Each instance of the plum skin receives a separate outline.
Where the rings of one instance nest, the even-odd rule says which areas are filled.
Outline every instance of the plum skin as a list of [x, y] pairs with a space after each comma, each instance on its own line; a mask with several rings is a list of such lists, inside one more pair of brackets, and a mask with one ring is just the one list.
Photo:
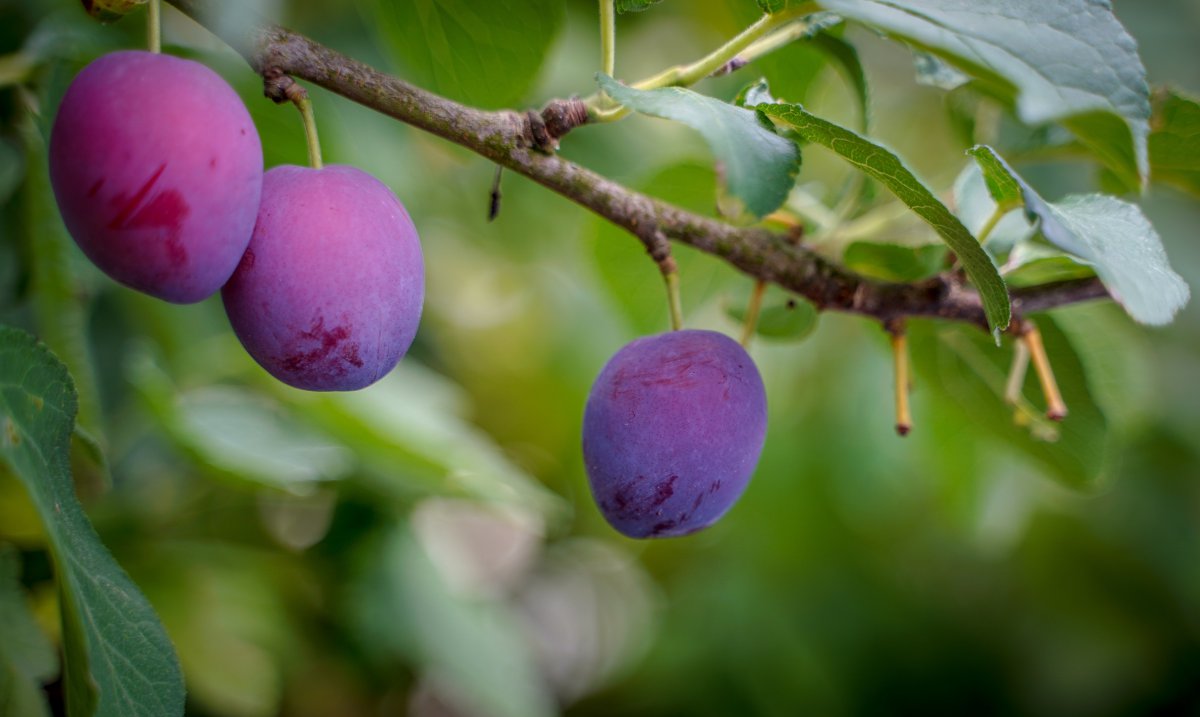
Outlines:
[[583, 454], [591, 491], [605, 519], [621, 533], [634, 538], [682, 536], [701, 530], [722, 517], [744, 492], [761, 454], [766, 432], [766, 397], [759, 371], [743, 348], [725, 335], [713, 331], [681, 330], [635, 340], [618, 351], [604, 367], [589, 393], [583, 421]]
[[390, 371], [407, 351], [415, 337], [424, 299], [424, 268], [418, 233], [404, 206], [384, 184], [367, 173], [352, 167], [332, 165], [319, 169], [291, 166], [274, 167], [265, 174], [258, 220], [243, 259], [221, 294], [233, 330], [250, 355], [267, 371], [281, 381], [295, 387], [314, 391], [355, 390], [371, 384]]
[[253, 231], [261, 189], [263, 163], [260, 139], [249, 114], [237, 93], [217, 74], [198, 62], [141, 51], [120, 51], [97, 58], [74, 78], [58, 109], [49, 144], [50, 178], [64, 224], [81, 249], [98, 268], [123, 285], [174, 303], [194, 303], [214, 294], [235, 270]]

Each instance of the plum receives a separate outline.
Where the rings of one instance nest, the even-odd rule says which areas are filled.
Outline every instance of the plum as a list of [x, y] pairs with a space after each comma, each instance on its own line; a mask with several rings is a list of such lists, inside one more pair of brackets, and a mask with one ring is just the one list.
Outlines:
[[57, 112], [49, 145], [50, 178], [62, 217], [70, 234], [93, 263], [119, 283], [174, 303], [195, 303], [215, 293], [233, 273], [249, 241], [258, 208], [263, 172], [262, 145], [250, 116], [236, 92], [217, 73], [194, 61], [141, 51], [121, 51], [102, 56], [84, 68], [72, 81]]
[[418, 234], [404, 206], [384, 184], [367, 173], [353, 167], [332, 165], [319, 169], [280, 165], [264, 175], [262, 200], [252, 238], [236, 271], [221, 292], [230, 323], [246, 350], [265, 370], [286, 384], [308, 390], [356, 390], [375, 382], [395, 366], [413, 342], [421, 314], [424, 292], [424, 269]]
[[742, 346], [720, 333], [698, 330], [683, 330], [637, 339], [619, 350], [604, 367], [588, 395], [583, 424], [583, 453], [591, 491], [605, 519], [621, 533], [635, 538], [681, 536], [706, 528], [725, 514], [745, 490], [763, 448], [766, 426], [766, 397], [758, 370]]

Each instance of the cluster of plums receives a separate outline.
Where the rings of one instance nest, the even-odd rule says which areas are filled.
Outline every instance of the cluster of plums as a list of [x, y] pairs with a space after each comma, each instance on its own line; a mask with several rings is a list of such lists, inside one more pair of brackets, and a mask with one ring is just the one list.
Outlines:
[[[264, 173], [260, 138], [241, 99], [218, 75], [199, 63], [164, 55], [131, 51], [108, 54], [87, 66], [73, 81], [59, 109], [50, 142], [50, 177], [65, 225], [86, 255], [104, 272], [127, 286], [173, 303], [198, 302], [220, 290], [230, 324], [250, 355], [279, 381], [308, 390], [354, 390], [371, 384], [393, 368], [414, 339], [422, 308], [424, 273], [418, 235], [404, 207], [382, 183], [360, 170], [339, 165], [318, 169], [282, 165]], [[584, 414], [583, 451], [592, 492], [604, 516], [617, 530], [631, 537], [680, 536], [705, 528], [722, 516], [742, 494], [761, 454], [766, 426], [766, 399], [759, 372], [743, 348], [723, 334], [689, 329], [643, 338], [626, 345], [606, 364], [591, 391]]]
[[85, 67], [72, 82], [60, 106], [50, 139], [50, 173], [55, 196], [69, 232], [92, 262], [118, 282], [175, 304], [198, 302], [220, 290], [231, 326], [251, 357], [283, 383], [309, 390], [353, 390], [369, 385], [391, 370], [411, 345], [420, 319], [424, 292], [424, 269], [417, 231], [403, 206], [386, 186], [365, 172], [344, 165], [315, 169], [282, 165], [264, 173], [260, 140], [249, 113], [234, 90], [212, 70], [194, 61], [137, 50], [106, 54]]

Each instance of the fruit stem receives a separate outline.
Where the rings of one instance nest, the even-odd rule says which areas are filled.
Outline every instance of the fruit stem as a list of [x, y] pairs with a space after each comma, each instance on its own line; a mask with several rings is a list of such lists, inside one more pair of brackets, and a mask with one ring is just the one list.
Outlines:
[[1054, 421], [1062, 421], [1067, 415], [1067, 408], [1063, 400], [1054, 376], [1040, 333], [1032, 322], [1026, 322], [1025, 329], [1020, 337], [1031, 357], [1043, 391], [1047, 405], [1046, 417]]
[[315, 169], [321, 169], [323, 165], [321, 151], [316, 123], [311, 101], [306, 91], [298, 84], [294, 83], [288, 87], [288, 96], [300, 111], [305, 129], [309, 161], [310, 166]]
[[147, 7], [147, 41], [149, 52], [156, 54], [161, 54], [161, 0], [149, 0]]
[[985, 244], [994, 229], [1011, 208], [998, 204], [979, 231], [977, 238], [980, 244]]
[[682, 327], [683, 323], [678, 271], [673, 268], [671, 270], [662, 272], [665, 281], [668, 297], [671, 325], [673, 331], [679, 331]]
[[905, 328], [903, 320], [891, 320], [885, 323], [885, 328], [891, 336], [895, 379], [895, 431], [902, 437], [908, 435], [912, 427], [912, 421], [909, 401], [910, 379], [910, 369]]
[[615, 69], [615, 15], [614, 0], [599, 0], [601, 43], [602, 60], [601, 64], [602, 70], [606, 75], [613, 76]]
[[743, 330], [741, 338], [741, 343], [744, 348], [748, 348], [751, 340], [755, 332], [767, 283], [759, 278], [756, 282], [748, 304], [743, 323]]
[[1022, 396], [1022, 391], [1029, 362], [1030, 354], [1028, 347], [1024, 340], [1019, 340], [1015, 345], [1013, 359], [1006, 385], [1004, 395], [1005, 402], [1009, 405], [1015, 407], [1020, 403]]

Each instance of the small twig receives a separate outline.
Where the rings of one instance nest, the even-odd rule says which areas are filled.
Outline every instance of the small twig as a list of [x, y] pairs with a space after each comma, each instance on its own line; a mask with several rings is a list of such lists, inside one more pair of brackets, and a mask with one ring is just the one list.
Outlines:
[[1027, 344], [1022, 340], [1018, 340], [1014, 346], [1013, 360], [1005, 387], [1004, 398], [1006, 404], [1015, 407], [1022, 401], [1022, 391], [1030, 358], [1030, 354]]
[[614, 0], [599, 0], [601, 43], [601, 68], [606, 75], [613, 76], [615, 72], [615, 15]]
[[161, 7], [160, 0], [149, 0], [147, 7], [147, 41], [149, 52], [156, 54], [160, 54], [162, 45], [161, 40]]
[[1068, 410], [1062, 397], [1051, 367], [1040, 333], [1032, 321], [1025, 320], [1019, 330], [1019, 338], [1025, 345], [1030, 355], [1047, 404], [1046, 417], [1053, 421], [1061, 421], [1066, 417]]
[[756, 329], [767, 284], [761, 279], [756, 281], [743, 318], [743, 329], [741, 337], [741, 343], [743, 347], [748, 348]]
[[893, 319], [885, 322], [885, 330], [890, 334], [894, 368], [895, 394], [895, 429], [898, 435], [905, 436], [909, 434], [912, 428], [912, 420], [909, 402], [910, 379], [910, 368], [905, 325], [903, 319]]

